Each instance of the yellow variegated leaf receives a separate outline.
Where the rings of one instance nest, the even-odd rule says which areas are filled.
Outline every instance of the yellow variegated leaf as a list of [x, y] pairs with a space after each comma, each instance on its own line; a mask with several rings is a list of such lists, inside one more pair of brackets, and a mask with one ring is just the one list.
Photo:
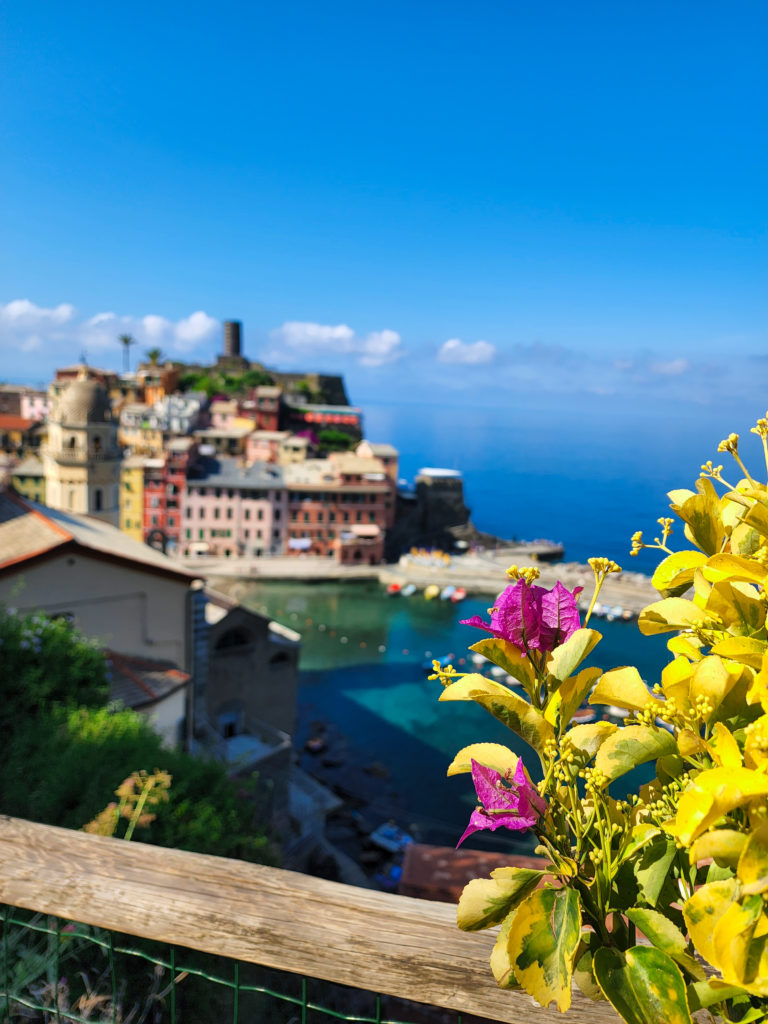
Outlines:
[[565, 1012], [571, 1005], [571, 984], [575, 957], [581, 937], [581, 917], [579, 897], [575, 889], [565, 888], [557, 889], [545, 888], [531, 893], [518, 908], [508, 942], [509, 953], [518, 982], [544, 1008], [554, 1001], [561, 1012]]
[[720, 514], [720, 499], [711, 481], [707, 478], [701, 476], [696, 483], [697, 493], [686, 491], [673, 491], [669, 493], [672, 508], [685, 523], [685, 536], [709, 556], [719, 551], [721, 546], [724, 530]]
[[515, 977], [508, 947], [510, 934], [516, 915], [516, 909], [507, 915], [502, 924], [490, 957], [490, 963], [491, 969], [498, 986], [504, 989], [520, 987]]
[[729, 905], [714, 926], [712, 941], [715, 957], [715, 964], [719, 969], [725, 981], [748, 987], [755, 977], [750, 967], [750, 950], [754, 931], [762, 912], [762, 900], [758, 897], [752, 897], [740, 902], [734, 902]]
[[643, 609], [639, 616], [638, 623], [641, 632], [645, 635], [652, 635], [672, 631], [681, 631], [701, 624], [707, 617], [705, 612], [691, 601], [676, 597], [671, 597], [652, 604]]
[[707, 580], [714, 584], [722, 580], [741, 581], [762, 584], [768, 579], [768, 569], [753, 559], [727, 553], [719, 553], [712, 556], [702, 570]]
[[744, 557], [748, 557], [754, 553], [761, 545], [761, 539], [760, 534], [754, 527], [742, 522], [733, 527], [730, 544], [731, 553]]
[[767, 713], [768, 711], [768, 651], [763, 654], [758, 671], [751, 683], [746, 696], [747, 703], [751, 705], [759, 702]]
[[569, 677], [594, 648], [603, 636], [597, 630], [582, 628], [577, 630], [561, 645], [552, 652], [547, 663], [547, 671], [553, 679], [562, 682]]
[[443, 689], [439, 697], [440, 701], [460, 700], [465, 701], [475, 699], [473, 695], [479, 693], [505, 695], [510, 692], [509, 688], [499, 683], [487, 679], [479, 673], [472, 673], [459, 678], [456, 682], [450, 684]]
[[691, 1019], [685, 981], [680, 969], [669, 955], [659, 949], [647, 946], [634, 946], [624, 952], [604, 945], [596, 950], [593, 960], [593, 971], [602, 992], [626, 1024], [691, 1024]]
[[695, 703], [697, 699], [706, 700], [710, 703], [713, 712], [718, 708], [726, 694], [736, 680], [728, 672], [721, 658], [716, 655], [711, 655], [695, 665], [691, 680], [689, 693], [691, 702]]
[[737, 742], [730, 730], [721, 722], [717, 722], [714, 726], [707, 745], [712, 758], [719, 767], [743, 767], [743, 758]]
[[734, 878], [702, 885], [683, 905], [683, 914], [690, 938], [696, 949], [707, 962], [717, 967], [716, 954], [713, 939], [713, 934], [715, 926], [725, 913], [730, 905], [736, 901], [739, 885], [738, 881]]
[[743, 886], [743, 893], [747, 895], [765, 893], [768, 889], [768, 822], [749, 835], [738, 863], [737, 875]]
[[515, 645], [501, 638], [486, 638], [470, 646], [470, 650], [480, 654], [501, 668], [528, 688], [533, 681], [534, 673], [529, 658], [523, 655]]
[[625, 666], [608, 671], [601, 676], [589, 700], [589, 704], [600, 704], [613, 705], [635, 711], [641, 710], [654, 699], [642, 679], [637, 669], [633, 666]]
[[680, 711], [687, 711], [690, 706], [690, 684], [696, 662], [692, 663], [683, 657], [678, 657], [665, 666], [661, 675], [661, 685], [666, 699], [674, 699]]
[[517, 755], [503, 745], [489, 742], [480, 742], [466, 747], [458, 752], [447, 771], [448, 776], [471, 772], [471, 761], [474, 760], [503, 774], [508, 771], [514, 773], [519, 759]]
[[707, 580], [703, 574], [702, 567], [697, 567], [694, 572], [693, 581], [693, 592], [692, 601], [697, 607], [705, 609], [711, 590], [711, 583]]
[[679, 751], [682, 757], [687, 758], [707, 751], [707, 746], [704, 740], [694, 731], [686, 728], [679, 731], [677, 735], [677, 743]]
[[688, 636], [676, 636], [670, 638], [667, 642], [667, 648], [673, 654], [680, 655], [693, 661], [701, 660], [703, 656], [701, 649], [701, 642], [696, 638]]
[[602, 673], [601, 668], [594, 667], [584, 669], [576, 675], [568, 678], [561, 685], [552, 695], [545, 708], [545, 717], [555, 728], [560, 724], [561, 728], [569, 723], [574, 713], [583, 702]]
[[573, 748], [587, 754], [591, 759], [607, 737], [616, 732], [618, 725], [609, 722], [601, 721], [592, 723], [575, 726], [565, 734]]
[[683, 793], [679, 801], [676, 818], [668, 828], [686, 846], [731, 810], [748, 803], [753, 797], [768, 795], [768, 776], [746, 768], [718, 767], [699, 774]]
[[457, 912], [457, 923], [460, 930], [471, 931], [479, 930], [499, 924], [530, 892], [534, 890], [544, 876], [544, 872], [522, 868], [507, 867], [495, 870], [493, 878], [479, 878], [471, 880], [464, 888], [460, 897]]
[[696, 550], [689, 550], [674, 553], [663, 560], [655, 571], [651, 581], [652, 585], [666, 597], [671, 596], [678, 596], [686, 591], [693, 583], [694, 569], [706, 563], [707, 557], [703, 552]]
[[544, 717], [543, 713], [513, 692], [506, 690], [501, 694], [495, 691], [475, 692], [471, 698], [486, 709], [495, 717], [519, 736], [539, 754], [540, 760], [544, 761], [544, 749], [549, 742], [555, 740], [555, 734], [552, 726]]
[[639, 725], [625, 727], [608, 736], [597, 751], [595, 765], [604, 775], [609, 782], [640, 764], [677, 752], [677, 746], [674, 737], [664, 729]]
[[742, 852], [747, 838], [746, 834], [732, 829], [712, 829], [701, 836], [690, 846], [689, 855], [692, 864], [706, 859], [713, 858], [720, 864], [725, 864], [735, 867]]
[[754, 634], [764, 626], [766, 617], [766, 608], [755, 586], [747, 582], [723, 580], [713, 584], [706, 605], [706, 610], [719, 618], [732, 634], [743, 636], [749, 636]]
[[768, 715], [763, 715], [750, 724], [745, 730], [746, 736], [744, 747], [744, 760], [747, 767], [765, 770], [768, 765]]
[[711, 649], [712, 653], [758, 669], [761, 667], [763, 655], [768, 647], [766, 641], [748, 637], [738, 636], [740, 637], [728, 637], [714, 644]]

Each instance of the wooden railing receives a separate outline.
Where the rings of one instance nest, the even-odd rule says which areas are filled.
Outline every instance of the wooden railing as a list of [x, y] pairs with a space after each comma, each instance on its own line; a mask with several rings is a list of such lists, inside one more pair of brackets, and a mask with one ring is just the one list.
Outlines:
[[455, 924], [454, 906], [348, 886], [292, 872], [205, 855], [105, 838], [0, 816], [0, 903], [324, 980], [511, 1024], [614, 1024], [618, 1021], [608, 1004], [591, 1002], [576, 992], [568, 1016], [536, 1006], [526, 994], [497, 989], [487, 962], [494, 937], [488, 933], [460, 933]]

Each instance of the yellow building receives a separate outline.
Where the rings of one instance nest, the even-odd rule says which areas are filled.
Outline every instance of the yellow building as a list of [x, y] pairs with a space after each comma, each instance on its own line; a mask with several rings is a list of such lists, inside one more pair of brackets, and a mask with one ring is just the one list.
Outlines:
[[125, 459], [121, 468], [120, 491], [120, 512], [119, 523], [120, 529], [139, 542], [143, 542], [144, 482], [144, 458], [139, 456], [133, 456]]
[[45, 504], [46, 492], [44, 467], [42, 461], [35, 456], [29, 456], [13, 468], [11, 474], [11, 481], [15, 491], [31, 500], [41, 504]]

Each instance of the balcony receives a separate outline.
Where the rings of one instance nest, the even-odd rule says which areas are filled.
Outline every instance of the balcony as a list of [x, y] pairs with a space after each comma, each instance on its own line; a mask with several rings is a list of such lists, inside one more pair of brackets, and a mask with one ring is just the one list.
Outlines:
[[[618, 1024], [610, 1005], [591, 1002], [575, 991], [569, 1016], [536, 1007], [526, 993], [497, 989], [487, 965], [493, 937], [486, 933], [463, 933], [456, 930], [454, 906], [350, 886], [271, 867], [95, 836], [7, 817], [0, 820], [0, 902], [7, 905], [3, 930], [7, 946], [13, 906], [109, 930], [108, 938], [91, 940], [108, 947], [109, 956], [130, 952], [171, 973], [164, 1013], [151, 1019], [176, 1021], [176, 991], [191, 983], [190, 974], [225, 987], [226, 1002], [216, 1019], [237, 1021], [247, 993], [266, 992], [289, 1004], [275, 1020], [320, 1021], [307, 1013], [319, 1009], [308, 1000], [308, 979], [317, 979], [375, 994], [376, 1016], [330, 1012], [329, 1017], [382, 1024], [381, 997], [392, 997], [507, 1024]], [[39, 927], [55, 943], [50, 962], [58, 988], [59, 956], [79, 927], [44, 921]], [[193, 950], [231, 959], [230, 968], [218, 961], [216, 975], [187, 967]], [[260, 965], [299, 977], [270, 978], [271, 986], [250, 986], [247, 965]], [[127, 935], [164, 944], [164, 958], [152, 958], [143, 950], [124, 950]], [[18, 998], [10, 970], [0, 971], [0, 1013]], [[411, 1005], [410, 1021], [446, 1021], [445, 1017]], [[118, 986], [114, 971], [106, 970], [104, 983], [115, 1004]], [[83, 1020], [83, 1016], [53, 1012], [57, 1020]], [[278, 984], [292, 988], [296, 996], [271, 992]], [[120, 949], [113, 942], [113, 933], [119, 933]]]
[[47, 446], [43, 448], [43, 453], [51, 457], [61, 464], [81, 464], [85, 462], [113, 461], [120, 460], [122, 456], [121, 449], [116, 445], [110, 448], [99, 449], [83, 446], [62, 446]]

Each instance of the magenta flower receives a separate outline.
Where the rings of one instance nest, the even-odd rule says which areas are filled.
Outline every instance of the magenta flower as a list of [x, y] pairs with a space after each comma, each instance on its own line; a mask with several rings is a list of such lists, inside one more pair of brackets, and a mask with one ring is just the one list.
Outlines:
[[581, 626], [576, 598], [583, 588], [579, 587], [570, 592], [558, 581], [552, 590], [529, 584], [523, 579], [519, 579], [504, 590], [498, 597], [495, 605], [491, 610], [491, 622], [486, 624], [478, 615], [460, 622], [491, 632], [493, 636], [511, 642], [524, 653], [537, 649], [549, 653], [561, 644]]
[[511, 778], [472, 759], [472, 777], [480, 804], [472, 813], [467, 828], [457, 844], [457, 848], [471, 833], [486, 829], [494, 831], [501, 826], [517, 831], [522, 831], [532, 827], [546, 808], [546, 804], [527, 775], [522, 760], [518, 760], [514, 774]]

